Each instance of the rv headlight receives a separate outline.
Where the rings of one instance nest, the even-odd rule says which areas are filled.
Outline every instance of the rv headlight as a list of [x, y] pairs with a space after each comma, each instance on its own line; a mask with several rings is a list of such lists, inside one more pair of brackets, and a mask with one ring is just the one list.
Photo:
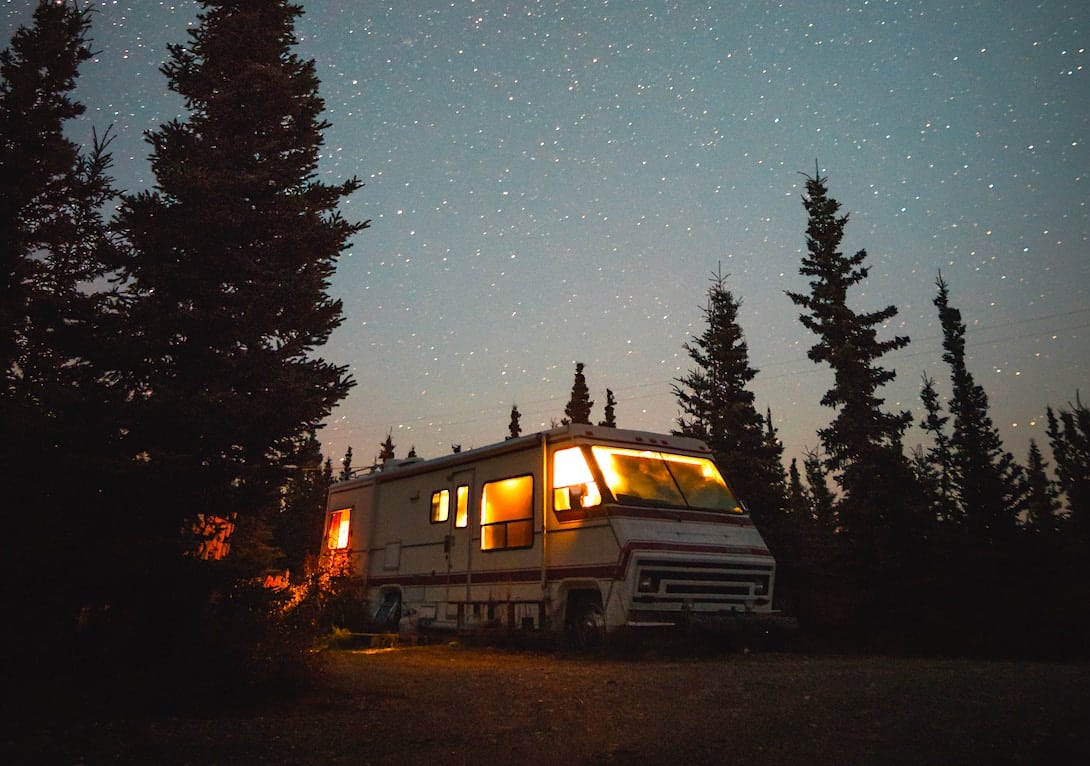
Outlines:
[[637, 587], [638, 592], [645, 593], [658, 591], [658, 584], [655, 578], [650, 575], [645, 574], [640, 576]]

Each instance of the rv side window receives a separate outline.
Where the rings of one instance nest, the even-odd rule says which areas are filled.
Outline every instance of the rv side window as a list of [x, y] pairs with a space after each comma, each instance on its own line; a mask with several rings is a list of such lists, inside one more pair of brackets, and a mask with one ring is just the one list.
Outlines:
[[447, 522], [449, 516], [449, 491], [448, 489], [434, 491], [431, 496], [431, 523]]
[[527, 475], [485, 483], [482, 491], [481, 508], [481, 549], [486, 550], [531, 547], [533, 543], [533, 476]]
[[340, 509], [331, 513], [328, 531], [327, 542], [328, 549], [343, 549], [348, 547], [350, 522], [350, 509]]
[[469, 485], [459, 485], [456, 489], [456, 511], [455, 526], [459, 528], [466, 528], [468, 523], [469, 489]]

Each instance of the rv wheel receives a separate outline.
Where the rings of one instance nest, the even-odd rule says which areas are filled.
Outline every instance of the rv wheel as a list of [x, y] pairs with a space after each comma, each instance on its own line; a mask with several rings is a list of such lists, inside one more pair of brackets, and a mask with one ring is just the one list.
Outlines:
[[604, 615], [602, 609], [597, 603], [585, 602], [580, 607], [572, 626], [575, 640], [578, 647], [584, 650], [595, 650], [601, 648], [605, 642], [606, 626]]

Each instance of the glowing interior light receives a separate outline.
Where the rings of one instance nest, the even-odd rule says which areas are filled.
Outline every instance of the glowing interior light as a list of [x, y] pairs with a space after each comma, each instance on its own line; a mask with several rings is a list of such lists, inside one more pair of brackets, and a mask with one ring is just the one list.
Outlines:
[[554, 508], [558, 510], [570, 510], [576, 507], [590, 508], [601, 504], [601, 495], [581, 449], [576, 447], [556, 451], [554, 455], [553, 470]]
[[688, 507], [742, 513], [743, 509], [731, 493], [713, 461], [706, 458], [636, 449], [595, 445], [590, 449], [610, 491], [619, 502], [626, 504], [638, 504], [649, 503], [655, 506]]
[[447, 521], [449, 514], [449, 490], [445, 489], [433, 492], [431, 500], [431, 518], [432, 522], [440, 522]]
[[332, 513], [330, 517], [330, 523], [327, 544], [328, 548], [333, 549], [343, 549], [348, 547], [350, 522], [350, 509], [342, 509]]
[[580, 448], [575, 447], [557, 451], [554, 456], [553, 487], [557, 488], [592, 482], [593, 478], [588, 465]]
[[462, 529], [468, 525], [469, 485], [459, 485], [456, 490], [456, 511], [455, 526]]

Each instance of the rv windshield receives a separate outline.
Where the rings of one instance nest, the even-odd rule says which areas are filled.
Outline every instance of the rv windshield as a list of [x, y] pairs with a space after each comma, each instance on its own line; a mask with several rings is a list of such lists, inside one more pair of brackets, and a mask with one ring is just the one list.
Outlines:
[[660, 507], [688, 507], [743, 514], [744, 510], [730, 491], [714, 463], [709, 459], [653, 451], [595, 445], [591, 450], [607, 485], [617, 502], [629, 505], [648, 505]]

